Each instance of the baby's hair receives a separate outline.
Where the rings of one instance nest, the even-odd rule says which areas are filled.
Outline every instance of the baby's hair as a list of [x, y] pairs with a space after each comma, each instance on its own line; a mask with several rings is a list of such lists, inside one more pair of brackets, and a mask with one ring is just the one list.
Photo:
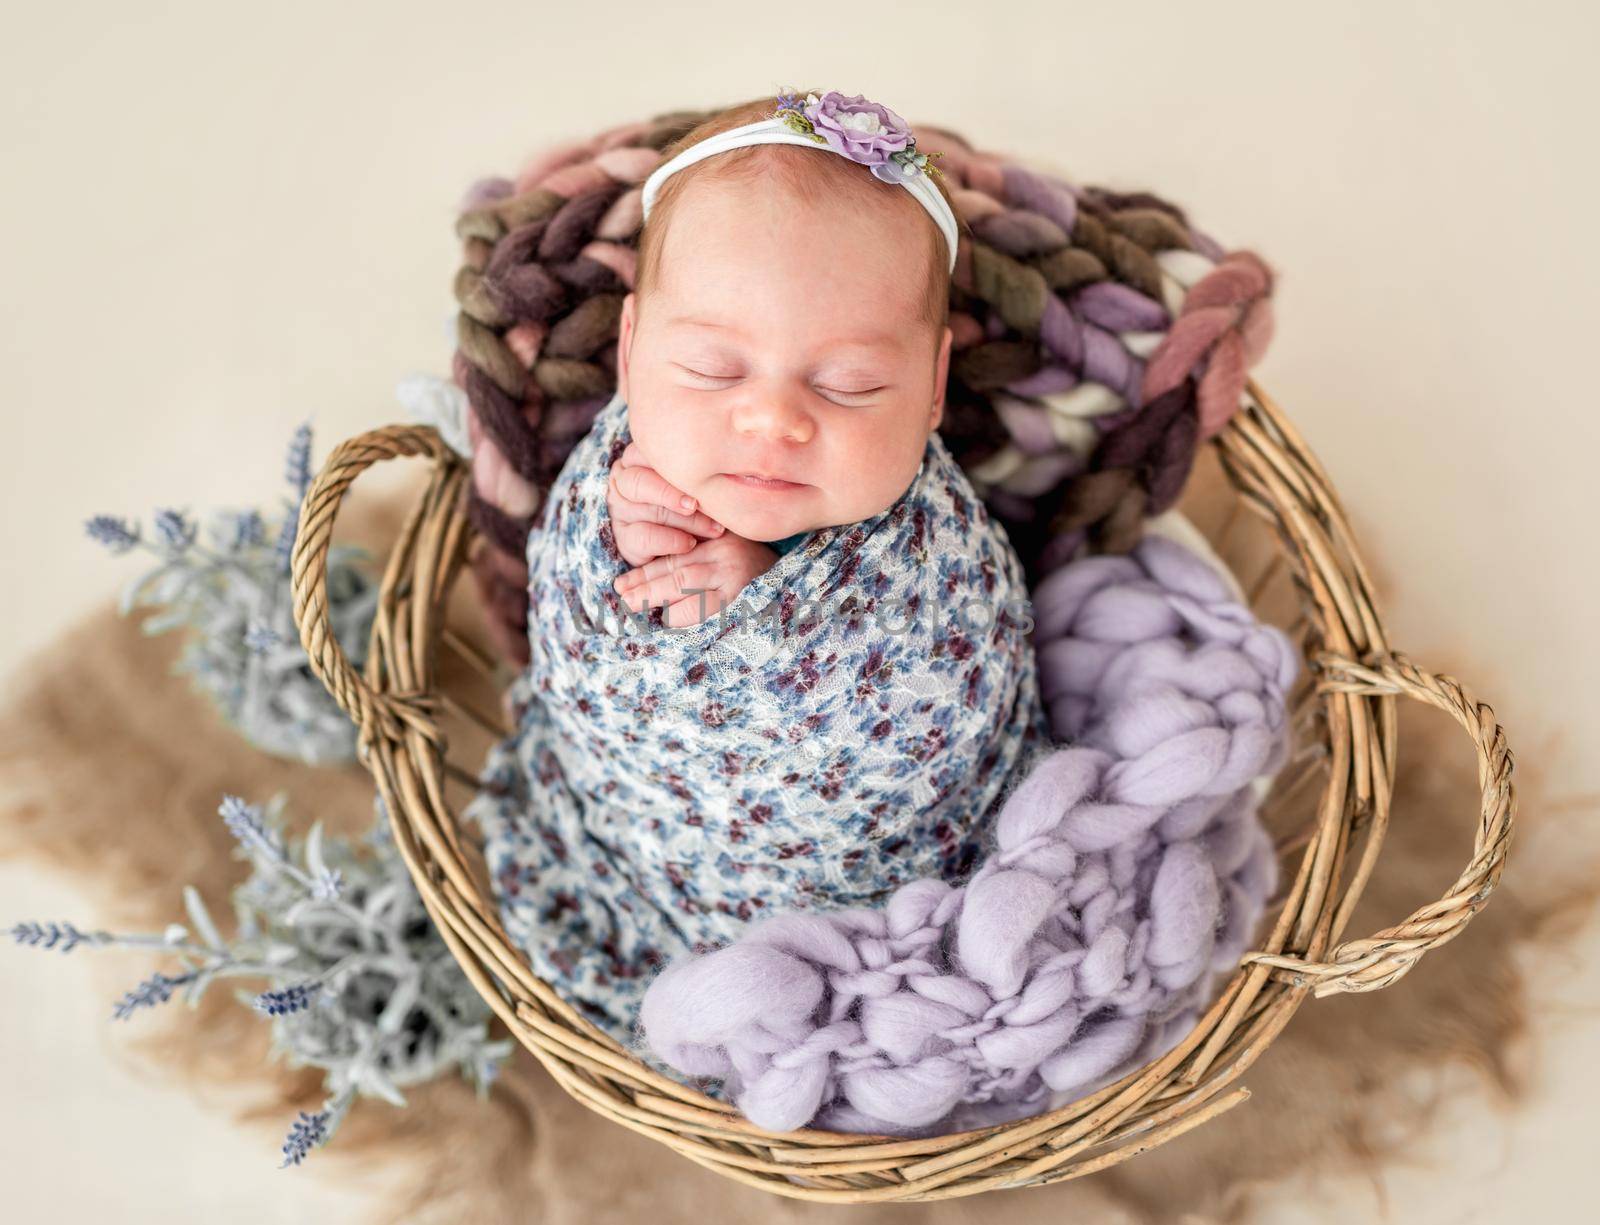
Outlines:
[[[925, 233], [927, 275], [919, 320], [930, 329], [937, 347], [948, 319], [951, 284], [948, 247], [939, 226], [903, 187], [877, 179], [867, 167], [824, 149], [813, 151], [791, 145], [769, 143], [735, 148], [702, 160], [667, 177], [656, 197], [637, 242], [636, 309], [641, 309], [649, 290], [659, 280], [664, 236], [679, 197], [689, 182], [700, 177], [712, 182], [770, 182], [801, 204], [843, 200], [869, 207], [900, 209], [909, 225], [920, 225]], [[775, 95], [727, 107], [699, 123], [662, 150], [663, 164], [687, 148], [721, 132], [775, 115], [781, 100]], [[932, 175], [932, 182], [956, 211], [941, 176]], [[799, 98], [820, 91], [795, 90]]]

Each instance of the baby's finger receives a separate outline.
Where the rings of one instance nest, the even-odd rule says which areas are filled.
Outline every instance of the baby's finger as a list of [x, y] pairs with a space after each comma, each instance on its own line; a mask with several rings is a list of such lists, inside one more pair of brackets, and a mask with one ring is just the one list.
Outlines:
[[652, 522], [614, 522], [613, 530], [619, 552], [631, 565], [640, 566], [660, 556], [681, 554], [692, 550], [698, 542], [696, 537], [683, 530]]
[[[710, 586], [711, 568], [708, 563], [681, 564], [678, 557], [662, 557], [619, 577], [613, 585], [629, 608], [654, 607], [683, 598], [688, 588], [706, 588]], [[699, 599], [699, 592], [687, 592], [691, 599]], [[664, 563], [679, 563], [668, 568]]]
[[724, 530], [722, 525], [701, 511], [689, 512], [675, 510], [659, 503], [632, 499], [618, 486], [617, 470], [613, 468], [609, 502], [612, 518], [622, 522], [652, 522], [682, 529], [703, 538], [713, 538], [722, 534]]
[[708, 554], [696, 551], [708, 542], [696, 541], [695, 548], [685, 555], [668, 555], [658, 556], [616, 578], [614, 585], [618, 590], [646, 580], [654, 580], [668, 576], [690, 564], [697, 564], [708, 560]]
[[616, 461], [616, 466], [649, 466], [648, 462], [643, 458], [643, 452], [636, 441], [630, 441]]
[[672, 510], [690, 514], [698, 508], [694, 499], [668, 482], [653, 468], [641, 465], [622, 465], [620, 461], [611, 468], [610, 479], [623, 497], [635, 502], [655, 503]]
[[694, 593], [666, 606], [663, 610], [663, 621], [669, 628], [678, 628], [712, 619], [726, 612], [728, 605], [724, 595], [720, 590], [712, 589]]

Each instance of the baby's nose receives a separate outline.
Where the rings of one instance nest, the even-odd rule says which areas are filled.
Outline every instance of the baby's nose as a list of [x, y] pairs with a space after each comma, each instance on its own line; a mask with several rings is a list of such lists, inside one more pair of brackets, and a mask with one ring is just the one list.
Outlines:
[[781, 396], [764, 395], [755, 397], [735, 409], [733, 423], [736, 430], [749, 436], [807, 442], [815, 432], [814, 423], [809, 412], [802, 406]]

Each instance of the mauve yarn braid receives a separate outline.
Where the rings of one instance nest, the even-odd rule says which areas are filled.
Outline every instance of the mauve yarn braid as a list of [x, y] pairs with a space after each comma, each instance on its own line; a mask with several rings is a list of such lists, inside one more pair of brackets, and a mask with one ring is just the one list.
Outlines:
[[[1144, 519], [1171, 507], [1185, 483], [1199, 443], [1221, 428], [1238, 406], [1246, 375], [1272, 336], [1271, 271], [1251, 252], [1226, 253], [1172, 205], [1152, 195], [1078, 186], [982, 151], [946, 128], [913, 124], [921, 151], [938, 152], [956, 210], [973, 234], [961, 238], [951, 292], [952, 357], [942, 437], [1019, 549], [1031, 586], [1078, 553], [1127, 553], [1140, 538]], [[515, 178], [480, 179], [463, 198], [456, 227], [465, 249], [454, 287], [459, 309], [452, 377], [469, 401], [475, 455], [469, 517], [489, 543], [472, 566], [499, 648], [520, 667], [527, 662], [525, 541], [554, 474], [614, 390], [621, 303], [634, 284], [642, 182], [661, 161], [661, 150], [714, 112], [673, 112], [541, 152]]]

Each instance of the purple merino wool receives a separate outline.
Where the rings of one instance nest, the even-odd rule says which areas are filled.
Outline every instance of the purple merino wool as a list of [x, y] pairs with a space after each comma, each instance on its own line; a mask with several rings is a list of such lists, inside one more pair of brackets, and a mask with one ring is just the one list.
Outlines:
[[1258, 621], [1208, 562], [1175, 540], [1151, 533], [1129, 555], [1080, 558], [1042, 579], [1033, 597], [1042, 697], [1049, 704], [1055, 743], [1030, 759], [1002, 804], [981, 866], [959, 886], [927, 878], [900, 887], [882, 906], [767, 917], [722, 948], [673, 960], [652, 981], [642, 1001], [639, 1053], [691, 1077], [709, 1078], [756, 1125], [919, 1136], [969, 1129], [1037, 1114], [1095, 1090], [1175, 1047], [1212, 997], [1214, 977], [1236, 967], [1277, 884], [1277, 855], [1256, 813], [1263, 781], [1280, 769], [1290, 750], [1286, 696], [1300, 670], [1296, 652], [1283, 631]]

